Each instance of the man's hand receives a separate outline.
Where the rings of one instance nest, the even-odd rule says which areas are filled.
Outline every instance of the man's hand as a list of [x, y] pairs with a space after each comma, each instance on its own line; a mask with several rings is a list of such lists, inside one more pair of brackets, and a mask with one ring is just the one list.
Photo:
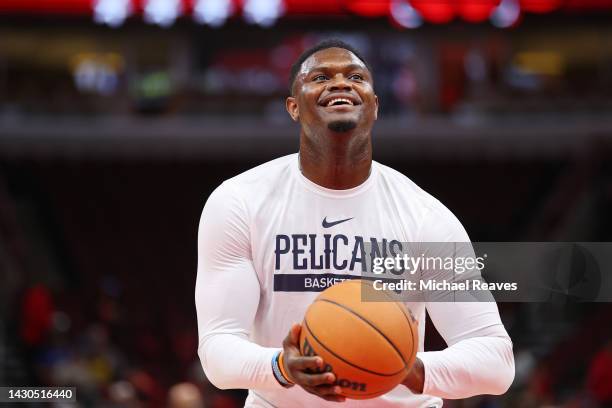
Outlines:
[[418, 394], [422, 394], [423, 392], [425, 375], [424, 370], [424, 366], [421, 360], [417, 357], [412, 367], [407, 376], [402, 383], [404, 385], [410, 389], [413, 393]]
[[[328, 401], [341, 402], [345, 402], [345, 397], [340, 395], [341, 387], [333, 385], [336, 379], [334, 374], [330, 372], [317, 372], [325, 366], [322, 358], [317, 356], [301, 356], [299, 349], [299, 340], [301, 328], [301, 324], [294, 324], [283, 342], [283, 363], [285, 371], [288, 375], [290, 380], [310, 393], [318, 396]], [[310, 369], [311, 373], [305, 371]]]

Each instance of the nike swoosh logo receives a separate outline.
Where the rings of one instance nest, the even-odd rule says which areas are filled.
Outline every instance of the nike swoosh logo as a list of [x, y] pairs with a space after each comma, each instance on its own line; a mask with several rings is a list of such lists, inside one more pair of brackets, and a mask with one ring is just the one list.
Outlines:
[[330, 222], [327, 221], [325, 217], [322, 223], [323, 228], [329, 228], [339, 224], [353, 219], [353, 217], [341, 220]]

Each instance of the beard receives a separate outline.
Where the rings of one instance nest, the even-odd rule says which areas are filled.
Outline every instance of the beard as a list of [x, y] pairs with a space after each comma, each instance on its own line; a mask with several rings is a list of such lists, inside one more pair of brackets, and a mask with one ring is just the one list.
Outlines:
[[333, 121], [328, 124], [328, 129], [335, 132], [347, 132], [356, 128], [357, 124], [357, 122], [352, 120], [340, 120], [336, 121]]

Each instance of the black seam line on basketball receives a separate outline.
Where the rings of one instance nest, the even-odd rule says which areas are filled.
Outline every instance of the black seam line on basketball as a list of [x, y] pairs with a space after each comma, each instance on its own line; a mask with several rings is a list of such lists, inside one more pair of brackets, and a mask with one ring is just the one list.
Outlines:
[[402, 371], [406, 370], [405, 363], [403, 368], [393, 373], [389, 374], [381, 373], [370, 370], [357, 365], [345, 359], [337, 354], [333, 351], [328, 348], [323, 342], [321, 342], [310, 328], [306, 319], [305, 318], [304, 323], [311, 335], [316, 341], [320, 345], [331, 354], [337, 358], [345, 363], [358, 369], [375, 375], [389, 377], [394, 376], [398, 374]]
[[[382, 292], [388, 299], [396, 304], [406, 319], [410, 328], [412, 337], [414, 340], [414, 332], [412, 322], [413, 321], [405, 312], [405, 308], [403, 308], [386, 292]], [[364, 281], [361, 279], [355, 279], [348, 282], [352, 283], [354, 282], [362, 285]], [[412, 356], [415, 352], [415, 347], [417, 346], [413, 341], [412, 344], [410, 356]], [[408, 363], [404, 357], [402, 356], [401, 352], [398, 351], [403, 360], [406, 367], [407, 367]]]
[[[397, 303], [396, 304], [403, 314], [407, 321], [411, 331], [411, 335], [412, 339], [414, 339], [414, 332], [413, 328], [412, 319], [408, 316], [404, 310], [406, 308], [407, 308], [405, 305], [403, 309], [403, 307]], [[415, 349], [416, 345], [413, 343], [415, 343], [413, 340], [412, 344], [411, 352], [411, 356], [415, 354]], [[405, 361], [404, 359], [405, 363], [408, 363]]]
[[406, 360], [403, 355], [400, 351], [395, 345], [384, 333], [365, 318], [348, 308], [343, 305], [328, 299], [319, 299], [315, 301], [321, 301], [330, 303], [342, 308], [343, 309], [356, 316], [362, 320], [370, 326], [384, 338], [391, 346], [396, 352], [399, 356], [403, 363], [405, 369], [409, 368], [408, 367]]

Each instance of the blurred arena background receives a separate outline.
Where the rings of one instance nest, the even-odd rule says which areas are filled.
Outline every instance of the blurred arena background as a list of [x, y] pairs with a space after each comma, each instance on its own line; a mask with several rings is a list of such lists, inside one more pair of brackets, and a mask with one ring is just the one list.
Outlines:
[[[372, 64], [382, 111], [374, 132], [374, 159], [398, 169], [446, 204], [462, 221], [474, 241], [612, 241], [612, 0], [89, 0], [0, 0], [0, 385], [77, 385], [80, 407], [239, 407], [245, 395], [242, 391], [219, 391], [207, 382], [197, 359], [197, 333], [193, 295], [196, 267], [196, 232], [201, 209], [210, 192], [223, 180], [260, 163], [298, 149], [298, 129], [283, 109], [290, 65], [303, 49], [323, 38], [340, 37], [361, 49]], [[448, 407], [606, 407], [612, 403], [612, 313], [610, 304], [576, 303], [569, 297], [554, 303], [498, 305], [516, 350], [516, 380], [507, 395], [446, 402]], [[428, 350], [445, 347], [431, 324], [426, 341]]]

